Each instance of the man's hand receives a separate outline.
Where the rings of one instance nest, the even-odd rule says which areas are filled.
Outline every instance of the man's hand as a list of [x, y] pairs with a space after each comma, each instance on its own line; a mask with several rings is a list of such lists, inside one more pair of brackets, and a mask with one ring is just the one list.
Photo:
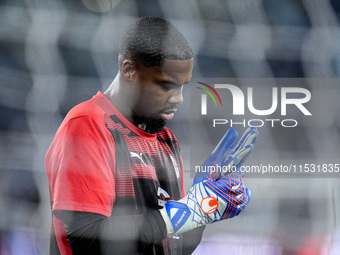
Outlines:
[[[240, 168], [252, 151], [257, 140], [257, 132], [256, 128], [248, 128], [236, 146], [237, 132], [233, 129], [229, 129], [212, 153], [203, 164], [200, 172], [196, 174], [193, 185], [187, 195], [183, 198], [177, 201], [170, 201], [166, 203], [164, 208], [160, 210], [167, 227], [168, 235], [183, 233], [199, 226], [207, 224], [236, 216], [244, 209], [249, 202], [250, 198], [250, 191], [245, 187], [241, 178], [243, 175]], [[223, 171], [223, 169], [231, 169], [231, 171]]]
[[[236, 172], [244, 163], [251, 153], [256, 143], [258, 133], [256, 127], [249, 127], [245, 132], [241, 138], [236, 146], [235, 145], [237, 141], [238, 135], [237, 131], [232, 128], [229, 129], [220, 141], [209, 157], [205, 161], [201, 166], [194, 179], [194, 184], [200, 182], [205, 179], [218, 179], [230, 172]], [[238, 173], [244, 175], [239, 170]]]

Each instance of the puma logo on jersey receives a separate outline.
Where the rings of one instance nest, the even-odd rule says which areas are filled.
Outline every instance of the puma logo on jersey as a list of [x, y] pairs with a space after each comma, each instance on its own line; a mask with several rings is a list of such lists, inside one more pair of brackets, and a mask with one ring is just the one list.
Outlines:
[[130, 152], [131, 159], [132, 158], [136, 158], [140, 159], [140, 160], [144, 165], [145, 167], [146, 165], [146, 164], [142, 157], [143, 153], [139, 153], [139, 154], [135, 152]]

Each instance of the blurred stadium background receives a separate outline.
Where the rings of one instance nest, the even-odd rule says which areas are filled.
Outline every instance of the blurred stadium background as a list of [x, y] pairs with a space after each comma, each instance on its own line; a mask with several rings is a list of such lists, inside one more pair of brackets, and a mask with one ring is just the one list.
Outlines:
[[[336, 0], [216, 0], [212, 1], [196, 0], [180, 1], [150, 0], [146, 1], [128, 0], [86, 0], [82, 1], [0, 0], [0, 227], [0, 255], [19, 255], [48, 254], [50, 223], [50, 212], [47, 182], [44, 167], [44, 155], [63, 117], [74, 105], [92, 97], [99, 90], [105, 90], [116, 74], [118, 41], [123, 30], [138, 17], [150, 15], [167, 17], [183, 32], [192, 46], [196, 56], [193, 77], [262, 78], [340, 78], [340, 2]], [[246, 180], [253, 193], [252, 203], [242, 216], [207, 228], [200, 246], [194, 254], [292, 254], [296, 255], [317, 254], [340, 254], [339, 179], [329, 179], [255, 178]], [[339, 142], [340, 118], [339, 109], [340, 89], [324, 91], [318, 93], [325, 93], [325, 102], [313, 102], [313, 108], [326, 104], [327, 106], [319, 127], [325, 127], [320, 133], [318, 129], [299, 128], [289, 137], [266, 140], [268, 158], [274, 151], [288, 158], [296, 159], [301, 156], [301, 134], [304, 144], [309, 144], [310, 152], [305, 158], [317, 159], [320, 151], [329, 152], [330, 158], [339, 162], [340, 150]], [[186, 186], [190, 187], [191, 177], [189, 173], [189, 144], [188, 119], [189, 105], [183, 107], [170, 125], [183, 145], [187, 179]], [[333, 140], [322, 141], [324, 130], [333, 136]], [[270, 137], [281, 135], [274, 128]], [[208, 134], [202, 134], [202, 139], [209, 139]], [[185, 89], [185, 98], [189, 97], [189, 90]], [[279, 146], [283, 140], [286, 146]]]

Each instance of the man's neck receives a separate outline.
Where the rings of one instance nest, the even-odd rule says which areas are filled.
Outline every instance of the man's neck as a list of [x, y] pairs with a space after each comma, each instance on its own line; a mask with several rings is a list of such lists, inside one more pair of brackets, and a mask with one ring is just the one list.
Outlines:
[[132, 123], [134, 124], [134, 122], [132, 116], [132, 108], [130, 104], [129, 106], [129, 102], [131, 102], [131, 98], [130, 101], [125, 94], [121, 84], [119, 80], [119, 76], [118, 74], [109, 87], [104, 93], [104, 94], [112, 103], [121, 114], [128, 120]]
[[132, 107], [131, 104], [134, 100], [131, 100], [131, 96], [126, 93], [122, 87], [123, 86], [119, 81], [119, 77], [117, 76], [108, 89], [103, 93], [112, 103], [121, 114], [129, 121], [134, 125], [146, 132], [152, 134], [161, 131], [165, 125], [165, 121], [161, 120], [157, 120], [144, 118], [140, 118], [133, 115]]

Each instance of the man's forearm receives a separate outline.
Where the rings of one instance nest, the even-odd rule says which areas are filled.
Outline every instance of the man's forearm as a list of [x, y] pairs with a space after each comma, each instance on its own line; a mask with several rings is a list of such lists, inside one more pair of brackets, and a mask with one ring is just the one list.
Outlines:
[[166, 226], [158, 210], [150, 211], [146, 214], [122, 216], [106, 217], [102, 215], [92, 213], [82, 212], [65, 211], [60, 215], [65, 225], [68, 240], [73, 254], [132, 254], [138, 251], [144, 250], [149, 245], [154, 244], [159, 242], [166, 238]]

